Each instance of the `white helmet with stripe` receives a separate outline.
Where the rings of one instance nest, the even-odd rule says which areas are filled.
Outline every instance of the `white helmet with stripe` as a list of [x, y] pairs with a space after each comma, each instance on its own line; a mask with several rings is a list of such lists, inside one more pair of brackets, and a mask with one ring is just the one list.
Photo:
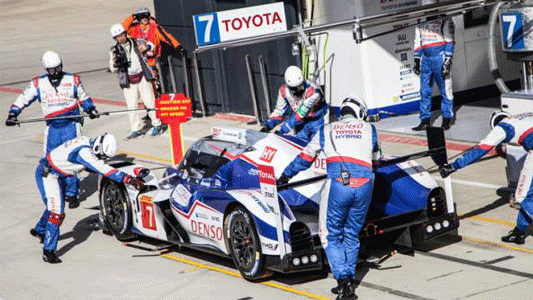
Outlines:
[[363, 100], [356, 96], [352, 96], [345, 98], [342, 103], [340, 109], [341, 118], [347, 115], [351, 115], [355, 117], [357, 119], [363, 120], [366, 118], [367, 114], [367, 109], [366, 104]]
[[108, 157], [113, 157], [116, 153], [118, 146], [115, 138], [114, 135], [105, 133], [96, 138], [92, 149], [97, 157], [102, 158]]

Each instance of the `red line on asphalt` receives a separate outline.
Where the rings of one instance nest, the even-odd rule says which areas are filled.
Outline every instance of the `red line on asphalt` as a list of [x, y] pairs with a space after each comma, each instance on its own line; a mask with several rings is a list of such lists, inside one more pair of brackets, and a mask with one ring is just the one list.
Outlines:
[[[393, 134], [381, 133], [379, 135], [380, 141], [394, 142], [398, 143], [422, 146], [427, 146], [427, 141], [421, 138], [409, 137], [398, 136]], [[257, 119], [253, 117], [241, 115], [225, 114], [217, 113], [212, 117], [216, 118], [236, 121], [247, 122], [255, 121]], [[110, 105], [121, 106], [123, 107], [127, 105], [124, 101], [104, 99], [99, 98], [92, 98], [93, 102], [100, 104], [105, 104]], [[449, 150], [464, 151], [470, 149], [472, 145], [453, 143], [447, 142], [445, 147]], [[0, 87], [0, 92], [20, 93], [24, 91], [22, 89], [6, 87]], [[495, 151], [491, 149], [489, 155], [496, 155]]]

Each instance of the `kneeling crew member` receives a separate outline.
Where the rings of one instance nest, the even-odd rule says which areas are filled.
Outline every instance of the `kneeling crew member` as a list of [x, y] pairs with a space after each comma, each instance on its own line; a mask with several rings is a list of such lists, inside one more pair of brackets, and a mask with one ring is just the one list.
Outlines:
[[309, 80], [305, 80], [301, 69], [295, 66], [291, 66], [286, 69], [284, 76], [286, 83], [280, 87], [275, 108], [268, 119], [265, 125], [260, 131], [264, 132], [268, 132], [280, 123], [283, 122], [280, 128], [276, 133], [285, 134], [294, 129], [296, 137], [309, 141], [313, 136], [324, 123], [324, 117], [327, 111], [328, 106], [324, 98], [323, 93], [319, 86], [315, 83]]
[[132, 185], [138, 189], [142, 186], [143, 182], [106, 164], [103, 159], [114, 156], [118, 147], [114, 136], [110, 134], [103, 134], [94, 139], [83, 136], [70, 140], [57, 147], [41, 160], [35, 174], [37, 184], [46, 208], [41, 218], [35, 227], [29, 233], [40, 238], [44, 241], [43, 252], [43, 261], [51, 263], [60, 263], [61, 261], [56, 254], [59, 233], [59, 229], [65, 216], [64, 209], [64, 192], [63, 188], [65, 180], [88, 168], [117, 182], [121, 182]]
[[359, 235], [366, 217], [372, 194], [374, 178], [373, 163], [377, 158], [380, 151], [376, 129], [373, 125], [363, 121], [367, 114], [365, 103], [356, 97], [345, 98], [341, 106], [341, 120], [321, 127], [301, 153], [286, 167], [277, 184], [285, 183], [299, 172], [310, 167], [320, 151], [324, 152], [326, 158], [329, 195], [321, 204], [319, 218], [319, 234], [328, 259], [333, 276], [339, 283], [334, 293], [338, 293], [337, 299], [356, 299], [355, 290], [355, 271], [360, 244]]
[[533, 210], [533, 187], [532, 183], [533, 177], [533, 116], [531, 113], [524, 116], [520, 116], [510, 117], [508, 114], [500, 112], [494, 112], [491, 117], [490, 122], [492, 129], [487, 136], [474, 147], [455, 160], [452, 164], [442, 166], [439, 171], [442, 177], [446, 177], [457, 170], [466, 166], [478, 160], [496, 146], [501, 143], [506, 143], [514, 145], [522, 145], [527, 153], [519, 178], [520, 178], [515, 193], [515, 198], [521, 207], [517, 216], [516, 227], [505, 236], [500, 239], [505, 242], [510, 242], [518, 244], [524, 244], [526, 235], [525, 233], [528, 227], [532, 224]]

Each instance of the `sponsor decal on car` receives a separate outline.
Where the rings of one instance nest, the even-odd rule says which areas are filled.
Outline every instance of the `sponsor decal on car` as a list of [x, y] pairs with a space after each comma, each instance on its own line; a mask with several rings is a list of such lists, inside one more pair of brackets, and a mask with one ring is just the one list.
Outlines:
[[223, 239], [223, 232], [221, 227], [203, 222], [200, 221], [190, 220], [191, 224], [191, 229], [193, 233], [207, 237], [212, 239], [219, 240], [219, 241]]
[[266, 146], [261, 156], [260, 155], [260, 160], [270, 163], [274, 157], [277, 151], [277, 149], [267, 146]]

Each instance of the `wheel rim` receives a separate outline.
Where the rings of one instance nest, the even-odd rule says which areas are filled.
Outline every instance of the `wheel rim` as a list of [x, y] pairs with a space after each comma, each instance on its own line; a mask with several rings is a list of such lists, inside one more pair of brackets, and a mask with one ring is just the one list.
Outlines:
[[251, 269], [255, 265], [256, 247], [256, 241], [255, 237], [253, 233], [253, 228], [244, 219], [238, 218], [233, 223], [231, 229], [231, 242], [235, 258], [240, 268], [247, 270]]
[[104, 200], [105, 209], [106, 213], [106, 217], [110, 225], [114, 231], [119, 232], [125, 227], [126, 219], [126, 212], [124, 208], [125, 200], [122, 192], [118, 189], [116, 185], [111, 184], [107, 186], [105, 195]]

